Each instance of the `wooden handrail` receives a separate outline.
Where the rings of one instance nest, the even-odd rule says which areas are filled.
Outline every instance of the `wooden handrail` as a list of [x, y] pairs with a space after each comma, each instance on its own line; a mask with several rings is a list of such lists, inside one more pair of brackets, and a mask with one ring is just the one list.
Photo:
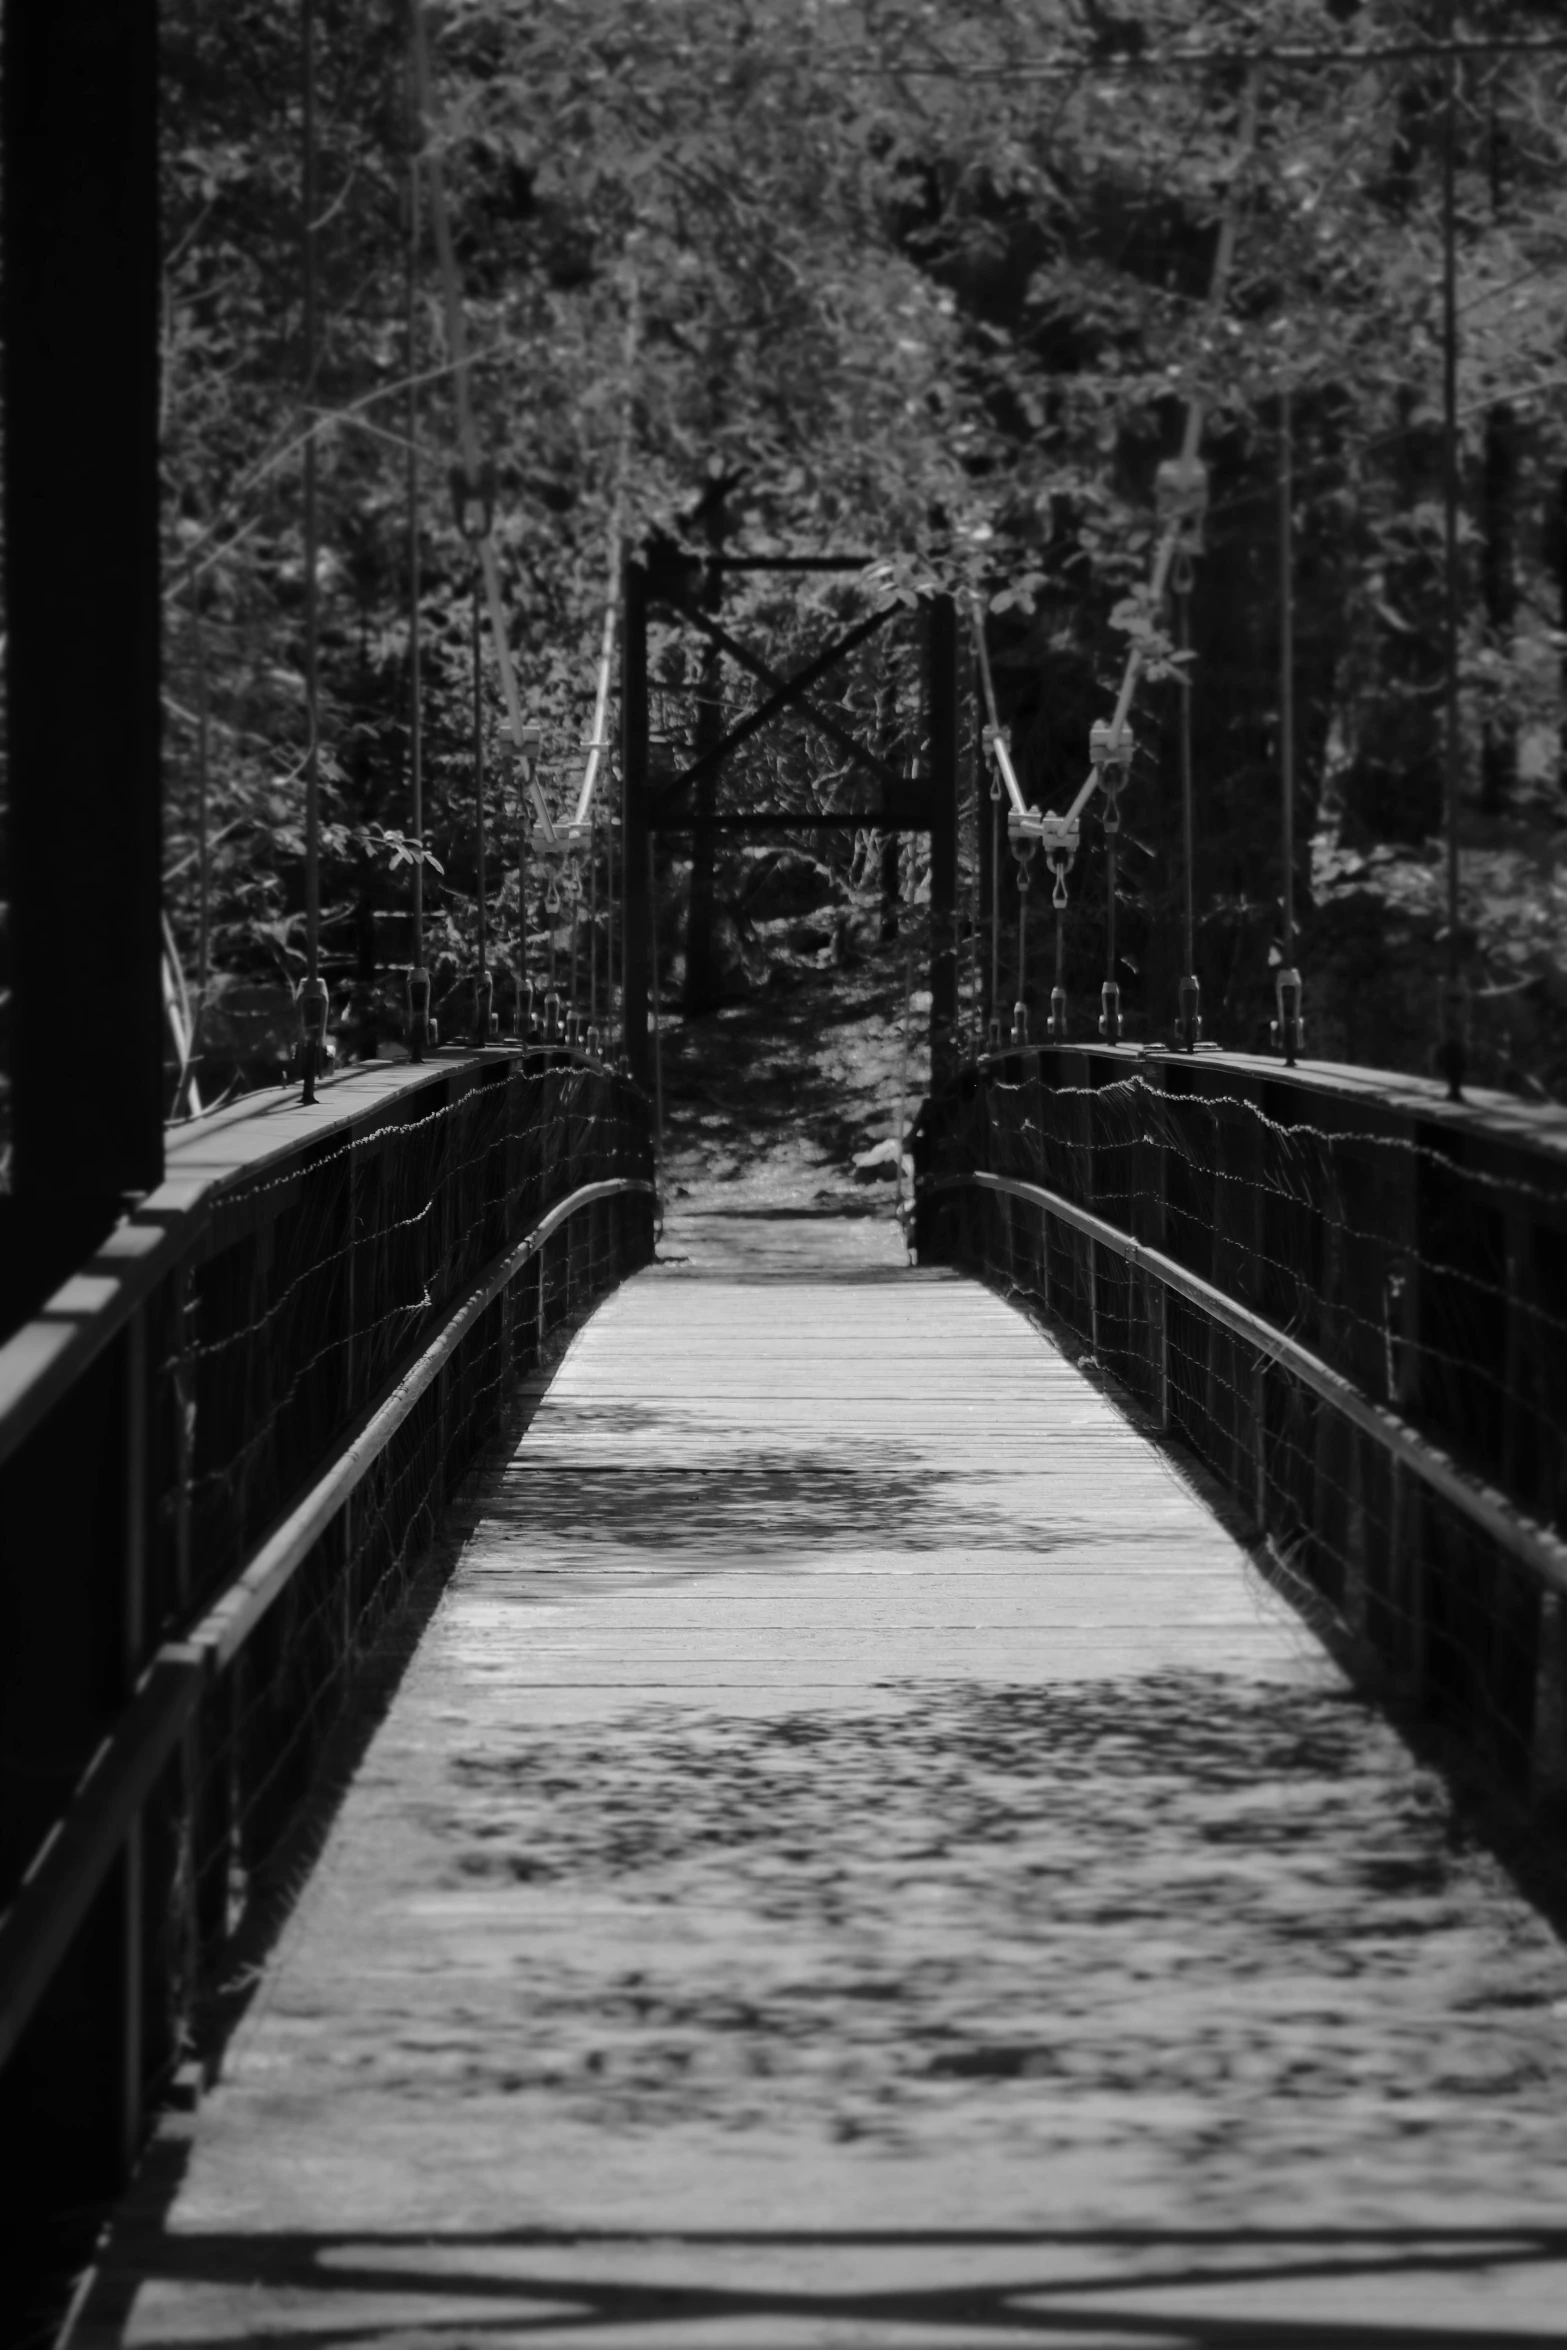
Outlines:
[[169, 1177], [105, 1238], [90, 1261], [50, 1296], [33, 1317], [0, 1345], [0, 1465], [4, 1464], [123, 1328], [238, 1183], [252, 1181], [263, 1172], [273, 1179], [295, 1159], [304, 1171], [324, 1143], [360, 1132], [371, 1142], [411, 1093], [440, 1087], [470, 1073], [476, 1083], [498, 1059], [528, 1060], [542, 1054], [590, 1071], [603, 1066], [565, 1046], [520, 1045], [443, 1054], [423, 1064], [383, 1064], [353, 1070], [323, 1086], [321, 1101], [301, 1118], [296, 1090], [236, 1109], [239, 1123], [257, 1122], [269, 1145], [238, 1160], [221, 1138], [233, 1121], [170, 1128]]
[[122, 1717], [95, 1753], [64, 1812], [44, 1840], [0, 1922], [0, 2068], [6, 2063], [113, 1862], [138, 1811], [211, 1680], [232, 1660], [283, 1591], [327, 1525], [365, 1476], [478, 1319], [559, 1228], [581, 1209], [620, 1194], [655, 1195], [655, 1185], [644, 1178], [616, 1177], [583, 1185], [549, 1210], [525, 1237], [499, 1257], [446, 1316], [414, 1366], [396, 1381], [339, 1448], [332, 1464], [260, 1544], [238, 1575], [185, 1638], [158, 1648]]
[[1567, 1541], [1520, 1510], [1495, 1488], [1470, 1475], [1399, 1416], [1376, 1403], [1315, 1354], [1250, 1309], [1161, 1252], [1047, 1188], [1018, 1179], [977, 1171], [922, 1178], [919, 1187], [924, 1192], [971, 1186], [1016, 1198], [1039, 1208], [1112, 1251], [1215, 1319], [1268, 1360], [1274, 1361], [1375, 1441], [1503, 1548], [1549, 1590], [1567, 1595]]

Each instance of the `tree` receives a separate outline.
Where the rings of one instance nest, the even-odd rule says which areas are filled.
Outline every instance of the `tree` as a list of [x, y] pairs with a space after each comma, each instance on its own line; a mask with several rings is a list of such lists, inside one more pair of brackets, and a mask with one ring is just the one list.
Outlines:
[[[574, 788], [599, 627], [623, 423], [631, 427], [622, 527], [703, 544], [704, 496], [722, 479], [725, 528], [745, 546], [861, 544], [886, 559], [870, 592], [908, 600], [934, 584], [982, 594], [1029, 793], [1059, 806], [1084, 772], [1087, 730], [1114, 690], [1150, 557], [1153, 471], [1200, 393], [1213, 496], [1192, 611], [1202, 953], [1212, 1021], [1229, 1042], [1258, 1040], [1278, 898], [1275, 490], [1280, 386], [1290, 386], [1294, 420], [1303, 843], [1327, 806], [1349, 852], [1427, 835], [1435, 804], [1440, 63], [1416, 52], [1446, 29], [1446, 0], [1155, 0], [1134, 10], [1060, 0], [745, 0], [719, 11], [699, 0], [465, 0], [430, 14], [443, 157], [517, 659], [558, 798]], [[210, 690], [213, 953], [219, 967], [291, 977], [300, 968], [300, 645], [297, 20], [293, 0], [243, 0], [221, 11], [166, 7], [166, 384], [173, 913], [193, 938], [197, 645]], [[405, 18], [357, 0], [321, 0], [324, 320], [318, 428], [323, 505], [324, 938], [334, 979], [369, 981], [405, 957], [407, 698], [403, 265], [410, 135]], [[1478, 51], [1461, 65], [1458, 109], [1468, 594], [1465, 695], [1494, 810], [1523, 816], [1559, 699], [1545, 542], [1524, 520], [1559, 500], [1563, 218], [1560, 65]], [[463, 961], [474, 928], [467, 559], [444, 485], [455, 441], [438, 292], [426, 244], [416, 306], [429, 815], [431, 946]], [[1145, 688], [1124, 875], [1130, 1011], [1150, 1030], [1170, 1018], [1177, 835], [1174, 685]], [[783, 666], [822, 640], [837, 590], [786, 600], [753, 582], [725, 613]], [[1099, 842], [1093, 822], [1074, 878], [1076, 990], [1095, 985]], [[1552, 34], [1553, 7], [1472, 0], [1457, 21], [1474, 38]], [[1236, 179], [1237, 267], [1222, 316], [1205, 302], [1218, 219]], [[827, 790], [820, 742], [783, 737], [787, 791]], [[720, 661], [702, 698], [668, 689], [675, 737], [741, 684]], [[835, 688], [867, 724], [892, 675], [873, 664]], [[737, 903], [759, 860], [716, 851], [715, 904]], [[723, 786], [740, 800], [761, 784], [761, 748]], [[511, 938], [520, 915], [510, 858], [497, 916]], [[641, 327], [628, 379], [625, 321], [634, 283]]]

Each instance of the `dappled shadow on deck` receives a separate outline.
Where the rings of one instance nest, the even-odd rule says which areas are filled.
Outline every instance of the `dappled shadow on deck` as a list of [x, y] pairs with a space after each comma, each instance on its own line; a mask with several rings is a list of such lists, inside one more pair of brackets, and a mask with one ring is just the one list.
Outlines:
[[[370, 2342], [421, 2350], [601, 2339], [627, 2345], [745, 2344], [764, 2350], [906, 2342], [909, 2328], [934, 2347], [1000, 2340], [1111, 2350], [1399, 2350], [1418, 2343], [1466, 2350], [1559, 2340], [1539, 2316], [1567, 2280], [1567, 2230], [1529, 2227], [990, 2228], [982, 2227], [791, 2229], [392, 2231], [191, 2231], [140, 2245], [139, 2271], [105, 2269], [74, 2335], [77, 2350], [100, 2350], [123, 2339], [190, 2350], [236, 2350], [281, 2337], [305, 2350], [343, 2350]], [[177, 2151], [163, 2149], [163, 2167], [178, 2171]]]
[[[503, 2061], [472, 2050], [471, 2087], [544, 2098], [552, 2115], [614, 2133], [690, 2125], [732, 2133], [790, 2130], [889, 2154], [1010, 2150], [1024, 2160], [1159, 2145], [1229, 2214], [1330, 2156], [1336, 2178], [1441, 2191], [1472, 2177], [1521, 2185], [1547, 2155], [1564, 2089], [1562, 1952], [1542, 1927], [1523, 1934], [1486, 1901], [1492, 1884], [1457, 1835], [1445, 1797], [1361, 1702], [1344, 1693], [1190, 1672], [1023, 1688], [891, 1684], [888, 1708], [799, 1708], [761, 1719], [641, 1703], [609, 1723], [564, 1723], [449, 1757], [442, 1835], [454, 1886], [526, 1885], [538, 1905], [613, 1897], [638, 1915], [637, 1936], [519, 1961], [531, 2032]], [[451, 2094], [456, 2043], [406, 2073]], [[722, 1933], [692, 1937], [694, 1919], [723, 1920]]]

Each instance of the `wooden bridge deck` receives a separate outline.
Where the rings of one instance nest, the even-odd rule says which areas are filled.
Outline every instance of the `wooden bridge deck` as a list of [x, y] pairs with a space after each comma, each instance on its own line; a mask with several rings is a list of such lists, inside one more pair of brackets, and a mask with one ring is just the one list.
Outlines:
[[461, 1557], [198, 2116], [165, 2125], [74, 2324], [80, 2346], [290, 2343], [747, 2345], [1016, 2342], [1137, 2345], [1567, 2340], [1567, 2237], [1559, 2197], [1567, 2079], [1567, 1969], [1559, 1947], [1489, 1865], [1455, 1848], [1442, 1792], [1357, 1699], [1175, 1469], [1015, 1312], [953, 1275], [905, 1272], [889, 1226], [705, 1220], [670, 1229], [662, 1263], [611, 1298], [573, 1343], [506, 1469], [480, 1483]]

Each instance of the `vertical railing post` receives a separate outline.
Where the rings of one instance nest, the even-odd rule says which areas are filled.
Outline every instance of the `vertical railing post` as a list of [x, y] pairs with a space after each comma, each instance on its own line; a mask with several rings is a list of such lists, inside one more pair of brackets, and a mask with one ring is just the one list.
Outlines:
[[649, 1031], [650, 913], [646, 883], [650, 839], [647, 644], [647, 575], [641, 564], [628, 559], [622, 566], [623, 621], [621, 639], [622, 896], [621, 907], [622, 963], [622, 1047], [631, 1078], [645, 1090], [651, 1090], [653, 1072]]

